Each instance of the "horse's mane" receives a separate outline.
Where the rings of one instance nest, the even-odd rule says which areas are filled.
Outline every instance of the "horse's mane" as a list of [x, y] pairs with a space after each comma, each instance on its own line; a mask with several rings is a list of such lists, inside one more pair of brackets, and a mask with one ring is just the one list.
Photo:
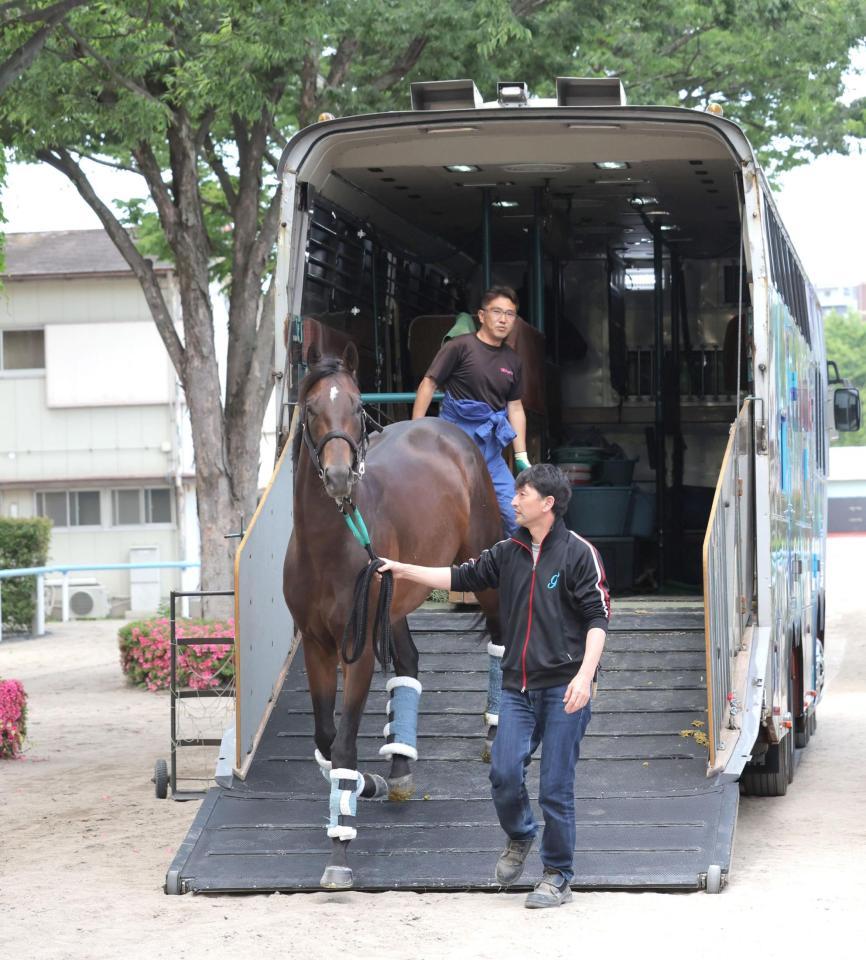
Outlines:
[[[309, 370], [299, 385], [297, 408], [300, 412], [300, 416], [303, 417], [306, 398], [313, 387], [324, 378], [340, 373], [350, 376], [357, 386], [357, 376], [348, 368], [342, 358], [333, 356], [324, 356], [313, 366]], [[293, 466], [297, 466], [302, 440], [302, 432], [300, 422], [296, 427], [292, 442], [292, 454]]]

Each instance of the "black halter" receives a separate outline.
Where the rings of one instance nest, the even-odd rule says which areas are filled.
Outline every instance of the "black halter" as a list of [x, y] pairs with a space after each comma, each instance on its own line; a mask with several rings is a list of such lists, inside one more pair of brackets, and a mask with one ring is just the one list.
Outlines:
[[368, 433], [367, 426], [368, 414], [362, 409], [360, 417], [361, 421], [360, 438], [356, 441], [344, 431], [331, 431], [327, 433], [315, 444], [307, 424], [306, 409], [305, 404], [301, 427], [303, 439], [319, 478], [324, 481], [324, 469], [321, 464], [322, 451], [328, 442], [334, 439], [341, 439], [348, 444], [352, 452], [352, 462], [351, 471], [354, 483], [362, 478], [365, 472], [365, 464], [368, 442]]

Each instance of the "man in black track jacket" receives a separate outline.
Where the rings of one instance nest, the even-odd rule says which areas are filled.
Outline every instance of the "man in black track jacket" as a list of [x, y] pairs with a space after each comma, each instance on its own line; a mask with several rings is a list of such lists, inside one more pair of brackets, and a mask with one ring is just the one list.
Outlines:
[[386, 560], [380, 570], [436, 588], [462, 591], [499, 590], [503, 638], [503, 688], [498, 731], [493, 743], [490, 777], [494, 803], [508, 842], [496, 866], [496, 880], [505, 888], [518, 880], [538, 830], [524, 782], [531, 756], [543, 741], [538, 799], [546, 820], [540, 851], [545, 875], [526, 899], [527, 908], [555, 906], [570, 900], [575, 840], [574, 778], [580, 743], [590, 719], [591, 687], [603, 650], [610, 613], [609, 594], [600, 555], [590, 543], [566, 528], [563, 519], [570, 497], [570, 485], [560, 469], [540, 463], [520, 473], [513, 503], [520, 528], [515, 535], [484, 551], [479, 558], [456, 567], [430, 568]]

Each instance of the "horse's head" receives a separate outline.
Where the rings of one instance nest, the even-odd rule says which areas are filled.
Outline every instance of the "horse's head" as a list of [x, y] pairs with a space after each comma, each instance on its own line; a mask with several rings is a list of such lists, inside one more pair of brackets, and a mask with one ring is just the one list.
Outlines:
[[327, 494], [338, 501], [349, 497], [355, 483], [364, 473], [367, 442], [366, 422], [356, 375], [358, 357], [355, 345], [350, 343], [341, 358], [323, 357], [315, 346], [309, 349], [307, 359], [311, 369], [301, 384], [299, 400], [301, 416], [299, 429], [313, 465], [323, 482]]

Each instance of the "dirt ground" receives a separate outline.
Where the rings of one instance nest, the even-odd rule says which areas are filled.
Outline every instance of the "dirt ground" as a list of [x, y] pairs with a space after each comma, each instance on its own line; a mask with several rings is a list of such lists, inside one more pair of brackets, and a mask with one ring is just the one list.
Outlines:
[[117, 665], [116, 622], [53, 623], [49, 636], [0, 643], [0, 676], [20, 678], [30, 697], [30, 746], [25, 760], [0, 764], [0, 959], [5, 960], [104, 960], [166, 957], [189, 960], [235, 956], [321, 958], [343, 956], [414, 958], [576, 957], [597, 948], [632, 957], [787, 957], [828, 949], [843, 957], [861, 955], [866, 919], [866, 643], [864, 639], [866, 539], [840, 538], [829, 542], [828, 684], [819, 713], [819, 728], [801, 762], [787, 798], [742, 799], [730, 882], [723, 894], [580, 893], [571, 904], [553, 911], [526, 912], [520, 895], [364, 893], [169, 897], [161, 892], [165, 873], [199, 805], [156, 800], [150, 780], [154, 759], [168, 755], [168, 698], [127, 687]]

